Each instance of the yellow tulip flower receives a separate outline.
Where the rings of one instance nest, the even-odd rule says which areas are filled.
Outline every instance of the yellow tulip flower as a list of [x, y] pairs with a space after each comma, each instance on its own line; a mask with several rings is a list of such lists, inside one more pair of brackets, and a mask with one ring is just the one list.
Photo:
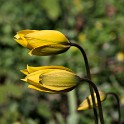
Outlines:
[[28, 48], [30, 50], [29, 55], [36, 55], [43, 56], [50, 55], [59, 54], [68, 50], [70, 47], [68, 39], [60, 32], [55, 30], [22, 30], [18, 32], [17, 33], [15, 36], [15, 40], [24, 47]]
[[[92, 109], [93, 108], [93, 104], [92, 99], [90, 94], [85, 100], [84, 98], [84, 100], [79, 106], [77, 110], [83, 110]], [[104, 92], [100, 91], [99, 92], [101, 102], [105, 100], [106, 98], [106, 94]], [[98, 106], [97, 97], [96, 99], [96, 94], [94, 93], [95, 98], [95, 102], [96, 106]]]
[[80, 77], [76, 75], [73, 71], [65, 67], [61, 66], [43, 66], [37, 67], [27, 66], [27, 69], [22, 70], [21, 72], [25, 74], [27, 76], [23, 79], [22, 80], [24, 81], [28, 83], [29, 83], [28, 89], [29, 88], [43, 92], [55, 93], [59, 93], [71, 91], [73, 89], [80, 83], [81, 79]]

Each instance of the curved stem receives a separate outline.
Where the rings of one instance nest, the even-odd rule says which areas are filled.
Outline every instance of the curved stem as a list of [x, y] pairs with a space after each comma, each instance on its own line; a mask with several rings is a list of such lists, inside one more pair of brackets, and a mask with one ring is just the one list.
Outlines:
[[101, 124], [104, 124], [103, 112], [101, 102], [99, 93], [97, 88], [95, 84], [90, 80], [86, 78], [82, 78], [82, 81], [84, 81], [88, 82], [90, 86], [92, 86], [96, 94], [97, 99], [98, 103], [98, 107], [100, 118], [100, 120]]
[[83, 56], [85, 63], [87, 75], [87, 78], [91, 79], [91, 77], [89, 65], [87, 57], [85, 52], [83, 48], [79, 45], [75, 43], [71, 43], [70, 41], [70, 45], [73, 46], [77, 47], [81, 52]]
[[[71, 43], [70, 41], [70, 46], [73, 46], [78, 48], [81, 52], [83, 56], [85, 63], [86, 70], [87, 76], [87, 78], [91, 80], [91, 76], [90, 71], [88, 60], [85, 52], [83, 48], [79, 45], [75, 43]], [[93, 103], [93, 109], [95, 117], [95, 124], [98, 124], [98, 118], [97, 111], [95, 103], [94, 93], [92, 92], [94, 92], [93, 88], [89, 85], [91, 96]]]
[[120, 105], [120, 101], [118, 95], [112, 92], [108, 92], [107, 95], [111, 95], [114, 96], [117, 102], [118, 110], [118, 116], [119, 116], [118, 120], [118, 124], [121, 124], [121, 114]]

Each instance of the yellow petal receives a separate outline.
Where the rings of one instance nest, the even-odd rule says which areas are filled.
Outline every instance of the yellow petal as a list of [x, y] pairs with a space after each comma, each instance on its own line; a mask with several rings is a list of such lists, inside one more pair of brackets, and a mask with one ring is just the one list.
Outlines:
[[43, 85], [38, 84], [40, 83], [36, 83], [28, 79], [27, 78], [27, 77], [23, 79], [20, 79], [25, 82], [29, 83], [29, 88], [30, 88], [41, 91], [42, 92], [56, 93], [57, 92], [53, 90], [53, 91], [49, 89], [48, 88], [43, 86]]
[[[92, 109], [93, 107], [93, 105], [91, 95], [89, 95], [79, 106], [77, 110], [83, 110]], [[106, 94], [104, 92], [100, 91], [99, 90], [100, 98], [101, 102], [105, 100], [106, 98]], [[96, 106], [98, 106], [97, 97], [96, 99], [96, 94], [94, 92]]]
[[63, 87], [72, 87], [80, 83], [80, 77], [79, 77], [75, 74], [71, 72], [64, 70], [56, 70], [54, 71], [48, 72], [44, 74], [41, 74], [40, 77], [40, 83], [48, 86]]
[[17, 42], [24, 47], [27, 47], [28, 43], [27, 42], [24, 38], [24, 40], [22, 39], [15, 39], [16, 41]]
[[27, 79], [33, 82], [38, 83], [39, 83], [39, 76], [42, 74], [40, 72], [42, 71], [38, 71], [33, 73], [32, 73], [28, 75], [27, 74]]
[[56, 92], [48, 90], [44, 88], [39, 87], [41, 88], [37, 87], [36, 87], [32, 85], [28, 85], [28, 89], [29, 88], [42, 92], [52, 93], [56, 93]]
[[43, 84], [44, 85], [40, 85], [51, 90], [56, 91], [63, 91], [69, 89], [71, 89], [71, 87], [57, 87], [45, 85]]
[[[54, 69], [52, 70], [57, 69], [64, 70], [68, 71], [73, 72], [72, 70], [63, 66], [41, 66], [35, 67], [31, 66], [27, 66], [27, 69], [29, 73], [32, 73], [40, 70], [49, 69]], [[24, 71], [26, 70], [21, 70]]]
[[60, 32], [55, 30], [41, 30], [39, 31], [39, 30], [31, 33], [29, 33], [24, 37], [28, 38], [32, 38], [35, 39], [39, 40], [38, 39], [42, 41], [46, 41], [46, 43], [50, 41], [53, 43], [57, 43], [64, 44], [69, 42], [67, 38]]
[[20, 39], [20, 38], [19, 34], [17, 34], [13, 37], [16, 39]]
[[53, 42], [49, 41], [45, 41], [38, 39], [30, 38], [26, 38], [27, 41], [29, 46], [33, 49], [37, 47], [46, 46], [44, 45], [49, 45]]
[[23, 81], [29, 84], [34, 86], [43, 90], [44, 88], [44, 90], [48, 90], [49, 89], [44, 87], [38, 83], [36, 83], [26, 78], [23, 79], [20, 79]]
[[44, 87], [37, 87], [33, 85], [29, 85], [28, 88], [29, 88], [42, 92], [52, 93], [57, 94], [68, 92], [74, 89], [75, 87], [70, 88], [62, 90], [56, 90], [58, 91], [54, 90], [51, 90]]
[[59, 54], [66, 51], [70, 48], [70, 45], [55, 44], [54, 44], [49, 44], [51, 45], [46, 45], [38, 47], [35, 48], [30, 51], [29, 54], [29, 55], [33, 56], [32, 55], [44, 56], [51, 55]]
[[59, 93], [63, 93], [68, 92], [74, 89], [76, 86], [70, 87], [56, 87], [48, 86], [37, 83], [34, 82], [26, 78], [25, 79], [21, 79], [21, 80], [26, 82], [30, 84], [28, 85], [30, 85], [36, 89], [34, 90], [38, 90], [42, 92], [57, 93], [55, 94]]
[[40, 30], [42, 31], [36, 30], [38, 31], [35, 31], [31, 33], [29, 33], [25, 35], [25, 39], [27, 40], [29, 46], [33, 48], [33, 49], [38, 47], [42, 47], [48, 45], [55, 44], [59, 44], [68, 45], [69, 41], [68, 40], [61, 32], [53, 30]]
[[21, 79], [22, 81], [27, 82], [27, 78], [23, 78], [25, 79]]
[[43, 70], [39, 70], [34, 72], [27, 75], [27, 79], [33, 81], [31, 82], [39, 83], [40, 79], [39, 81], [40, 78], [41, 73], [42, 74], [46, 74], [45, 73], [53, 71], [52, 69], [45, 69]]
[[33, 85], [37, 87], [41, 87], [39, 86], [43, 87], [38, 83], [36, 83], [28, 79], [27, 78], [26, 76], [24, 79], [20, 79], [23, 81], [29, 84]]
[[28, 43], [26, 39], [25, 40], [25, 35], [29, 33], [36, 31], [34, 30], [23, 30], [18, 32], [16, 32], [18, 33], [14, 36], [16, 41], [21, 45], [24, 47], [26, 47], [30, 49], [32, 48], [29, 46], [28, 47]]
[[28, 75], [29, 73], [27, 69], [23, 69], [25, 70], [20, 70], [23, 74]]
[[24, 37], [26, 34], [35, 32], [37, 30], [22, 30], [18, 32], [17, 33], [17, 37], [15, 34], [15, 38], [19, 39], [18, 38], [19, 35], [19, 38], [22, 37]]

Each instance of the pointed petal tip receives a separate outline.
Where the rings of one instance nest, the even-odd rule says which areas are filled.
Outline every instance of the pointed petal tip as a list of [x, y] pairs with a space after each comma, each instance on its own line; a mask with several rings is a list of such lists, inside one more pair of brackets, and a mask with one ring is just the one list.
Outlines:
[[80, 105], [77, 109], [78, 111], [87, 110], [86, 108], [82, 108]]
[[19, 71], [23, 73], [24, 71], [25, 70], [21, 70]]
[[27, 82], [27, 79], [23, 78], [25, 79], [21, 79], [22, 81]]
[[55, 94], [56, 92], [44, 89], [42, 89], [32, 85], [28, 85], [28, 88], [31, 89], [42, 92], [47, 93]]
[[32, 50], [27, 53], [31, 56], [32, 56]]
[[32, 89], [32, 85], [28, 85], [28, 88], [31, 89]]
[[82, 109], [78, 108], [76, 109], [79, 111]]
[[27, 70], [28, 69], [23, 69], [25, 70], [20, 70], [23, 74], [28, 75], [29, 74]]
[[15, 40], [19, 39], [21, 37], [17, 34], [14, 36]]

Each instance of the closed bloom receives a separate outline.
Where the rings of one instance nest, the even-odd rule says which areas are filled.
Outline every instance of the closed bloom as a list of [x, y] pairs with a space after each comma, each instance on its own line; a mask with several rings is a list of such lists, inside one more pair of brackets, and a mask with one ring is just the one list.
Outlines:
[[73, 89], [80, 83], [81, 79], [80, 77], [76, 75], [73, 71], [65, 67], [61, 66], [41, 66], [37, 67], [27, 66], [27, 69], [22, 70], [21, 72], [25, 74], [27, 76], [23, 79], [22, 80], [24, 81], [28, 83], [29, 83], [28, 89], [29, 88], [43, 92], [55, 93], [59, 93], [71, 91]]
[[17, 33], [15, 36], [15, 40], [24, 47], [28, 48], [30, 50], [29, 55], [34, 55], [43, 56], [50, 55], [59, 54], [63, 52], [64, 52], [70, 48], [69, 42], [67, 38], [60, 32], [55, 30], [22, 30], [18, 32]]
[[[83, 110], [92, 109], [93, 108], [93, 104], [92, 99], [90, 94], [79, 106], [77, 110]], [[99, 92], [101, 102], [105, 100], [106, 98], [106, 94], [104, 92], [100, 91]], [[95, 98], [95, 102], [96, 106], [98, 106], [98, 102], [97, 99], [95, 92], [94, 94]]]

